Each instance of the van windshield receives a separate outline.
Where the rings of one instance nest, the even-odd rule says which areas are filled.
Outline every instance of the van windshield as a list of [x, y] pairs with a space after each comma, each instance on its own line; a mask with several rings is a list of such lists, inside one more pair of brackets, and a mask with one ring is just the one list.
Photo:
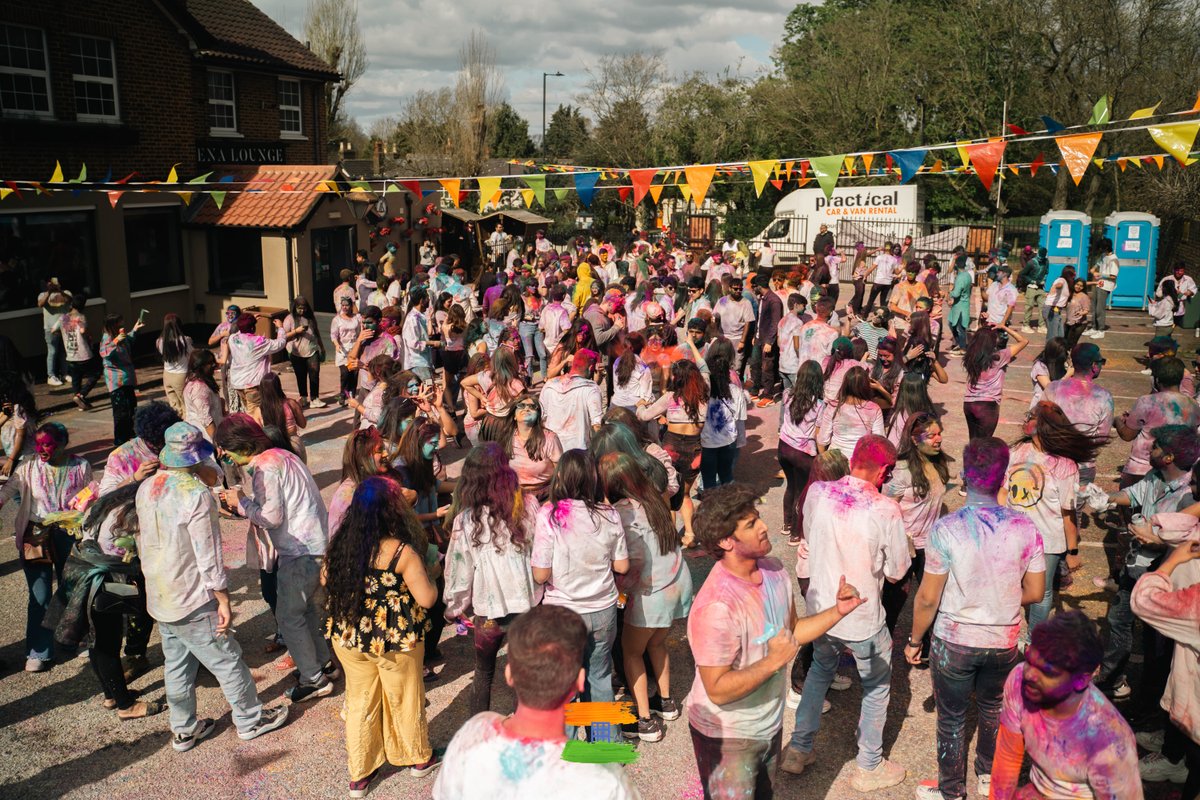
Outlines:
[[763, 238], [766, 239], [785, 238], [789, 231], [789, 219], [782, 218], [775, 221], [767, 230]]

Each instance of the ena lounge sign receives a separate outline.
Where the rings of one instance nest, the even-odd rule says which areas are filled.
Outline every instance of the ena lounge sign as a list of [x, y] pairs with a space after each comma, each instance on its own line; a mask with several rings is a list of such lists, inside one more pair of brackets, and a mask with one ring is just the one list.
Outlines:
[[285, 148], [281, 142], [246, 143], [246, 142], [211, 141], [198, 143], [196, 147], [196, 159], [199, 164], [277, 165], [285, 163]]

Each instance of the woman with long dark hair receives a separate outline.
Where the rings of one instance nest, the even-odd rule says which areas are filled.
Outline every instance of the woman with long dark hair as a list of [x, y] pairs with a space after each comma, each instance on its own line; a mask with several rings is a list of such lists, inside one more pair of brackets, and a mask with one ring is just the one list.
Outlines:
[[179, 316], [174, 313], [168, 313], [164, 316], [162, 332], [156, 342], [156, 346], [163, 359], [163, 384], [166, 400], [181, 417], [184, 413], [183, 393], [189, 357], [193, 349], [192, 338], [184, 335]]
[[892, 403], [893, 396], [904, 373], [902, 360], [899, 355], [900, 344], [894, 337], [888, 336], [878, 342], [876, 356], [870, 371], [870, 379], [881, 388], [882, 393], [875, 398], [883, 408], [889, 408]]
[[310, 303], [302, 296], [296, 296], [291, 302], [289, 312], [282, 323], [287, 343], [288, 358], [295, 374], [301, 406], [323, 408], [327, 405], [319, 398], [319, 379], [320, 365], [325, 356], [324, 344]]
[[624, 453], [609, 453], [598, 461], [599, 491], [616, 510], [623, 526], [629, 560], [629, 570], [618, 583], [627, 598], [621, 632], [623, 668], [627, 684], [636, 702], [637, 722], [623, 726], [627, 738], [637, 737], [644, 741], [660, 741], [664, 734], [662, 723], [652, 716], [644, 656], [648, 655], [658, 688], [657, 711], [666, 720], [677, 719], [681, 711], [671, 697], [667, 637], [674, 621], [686, 618], [693, 598], [691, 575], [684, 562], [678, 534], [669, 508], [645, 477], [635, 460]]
[[366, 366], [366, 370], [371, 379], [373, 386], [361, 400], [350, 398], [348, 404], [351, 410], [355, 411], [359, 419], [359, 427], [379, 426], [388, 393], [399, 396], [408, 378], [419, 381], [414, 373], [401, 371], [399, 363], [390, 355], [382, 354], [374, 357]]
[[[470, 445], [478, 444], [480, 440], [480, 431], [483, 419], [487, 416], [485, 401], [479, 395], [464, 391], [463, 396], [464, 403], [463, 432]], [[489, 364], [489, 358], [484, 353], [476, 353], [469, 358], [466, 370], [466, 377], [476, 376], [488, 370]]]
[[853, 343], [848, 337], [839, 337], [833, 341], [829, 355], [824, 358], [821, 365], [824, 387], [824, 400], [828, 403], [836, 402], [839, 395], [841, 386], [847, 371], [854, 367], [867, 368], [867, 365], [855, 359], [853, 349]]
[[531, 278], [524, 278], [522, 282], [522, 313], [517, 327], [522, 346], [526, 375], [532, 383], [536, 356], [540, 374], [544, 376], [549, 366], [542, 331], [538, 328], [544, 301], [538, 293], [537, 282]]
[[1073, 292], [1076, 276], [1074, 267], [1064, 267], [1059, 277], [1054, 280], [1043, 301], [1042, 315], [1046, 325], [1046, 338], [1065, 337], [1065, 312]]
[[[925, 411], [918, 411], [909, 416], [900, 434], [896, 465], [890, 481], [881, 490], [898, 502], [913, 556], [909, 571], [897, 582], [885, 582], [881, 599], [889, 632], [893, 631], [910, 593], [910, 582], [919, 586], [924, 574], [925, 550], [932, 526], [941, 515], [949, 478], [948, 457], [942, 449], [943, 430], [936, 414]], [[924, 644], [923, 652], [928, 654], [928, 644]]]
[[616, 635], [618, 593], [613, 574], [626, 574], [630, 566], [621, 518], [613, 507], [600, 501], [595, 463], [585, 450], [571, 450], [563, 454], [550, 484], [547, 502], [538, 514], [531, 560], [534, 581], [546, 585], [543, 603], [564, 606], [579, 613], [587, 626], [589, 637], [583, 660], [587, 678], [583, 699], [598, 702], [613, 701], [611, 652]]
[[579, 314], [572, 322], [569, 329], [562, 337], [552, 353], [546, 375], [548, 379], [556, 377], [569, 367], [574, 355], [578, 350], [583, 349], [599, 352], [599, 348], [596, 342], [593, 326]]
[[736, 355], [733, 345], [729, 340], [722, 338], [713, 342], [706, 357], [710, 390], [705, 421], [700, 435], [702, 448], [701, 467], [705, 490], [732, 482], [734, 464], [737, 454], [739, 423], [744, 424], [747, 417], [747, 400], [745, 391], [737, 380], [734, 371]]
[[348, 399], [356, 395], [358, 372], [348, 366], [349, 354], [354, 347], [362, 331], [362, 322], [357, 312], [356, 300], [350, 296], [340, 296], [337, 313], [330, 323], [329, 337], [335, 353], [335, 364], [338, 368], [340, 389], [338, 401], [339, 405], [345, 406]]
[[1030, 371], [1032, 393], [1029, 409], [1030, 414], [1041, 400], [1045, 388], [1052, 382], [1066, 377], [1068, 369], [1068, 359], [1070, 351], [1063, 337], [1054, 337], [1046, 340], [1043, 350], [1036, 356]]
[[539, 506], [533, 495], [524, 491], [500, 444], [487, 441], [469, 451], [455, 489], [452, 510], [453, 520], [446, 558], [445, 587], [446, 616], [454, 618], [470, 616], [474, 625], [475, 665], [471, 689], [470, 711], [472, 715], [489, 710], [497, 657], [511, 623], [541, 599], [541, 590], [533, 581], [530, 559]]
[[217, 363], [215, 355], [209, 350], [193, 350], [189, 358], [183, 393], [184, 408], [183, 420], [197, 427], [211, 443], [216, 429], [224, 417], [224, 410], [215, 378]]
[[512, 413], [505, 421], [505, 429], [501, 435], [500, 444], [505, 453], [507, 465], [516, 472], [521, 489], [533, 496], [542, 497], [555, 470], [555, 466], [564, 451], [556, 433], [545, 428], [542, 410], [537, 396], [528, 391], [518, 397]]
[[926, 383], [932, 378], [943, 384], [948, 383], [948, 375], [937, 359], [937, 340], [932, 331], [929, 311], [917, 310], [910, 315], [908, 331], [899, 350], [902, 354], [902, 365], [905, 373], [913, 372], [919, 374]]
[[855, 446], [861, 437], [868, 434], [883, 435], [883, 411], [874, 400], [876, 390], [864, 368], [854, 367], [846, 373], [840, 393], [836, 402], [826, 404], [818, 426], [817, 439], [820, 450], [836, 449], [848, 458], [852, 455]]
[[609, 402], [611, 406], [617, 406], [631, 410], [636, 409], [639, 400], [650, 402], [653, 398], [653, 377], [652, 370], [641, 357], [647, 339], [641, 332], [630, 332], [624, 335], [625, 350], [616, 359], [614, 370], [614, 389]]
[[1079, 534], [1075, 516], [1075, 506], [1079, 481], [1079, 465], [1093, 462], [1106, 441], [1088, 436], [1071, 423], [1061, 408], [1053, 402], [1040, 401], [1023, 427], [1023, 436], [1012, 449], [1005, 484], [1007, 492], [1001, 502], [1025, 513], [1041, 532], [1046, 564], [1046, 584], [1044, 598], [1028, 607], [1028, 620], [1030, 628], [1047, 618], [1054, 605], [1054, 579], [1060, 561], [1065, 560], [1068, 568], [1074, 570], [1083, 565], [1078, 553]]
[[435, 423], [416, 419], [404, 432], [400, 439], [394, 465], [400, 476], [401, 485], [416, 492], [418, 497], [412, 505], [417, 518], [427, 529], [439, 522], [449, 510], [450, 507], [438, 508], [438, 495], [453, 492], [454, 482], [443, 480], [444, 468], [437, 458], [437, 447], [440, 428]]
[[1087, 288], [1087, 282], [1080, 278], [1076, 278], [1072, 285], [1072, 293], [1067, 305], [1064, 316], [1064, 335], [1066, 339], [1068, 354], [1076, 346], [1086, 327], [1091, 309], [1091, 301]]
[[0, 476], [9, 477], [18, 464], [34, 457], [34, 441], [38, 412], [35, 400], [23, 378], [18, 372], [0, 372], [0, 444], [7, 459], [0, 471]]
[[429, 742], [422, 668], [425, 638], [430, 628], [430, 612], [439, 595], [427, 572], [425, 535], [395, 483], [383, 477], [369, 477], [357, 488], [345, 518], [331, 539], [322, 574], [327, 596], [327, 634], [345, 672], [345, 713], [348, 762], [351, 796], [363, 796], [384, 763], [408, 768], [410, 775], [425, 776], [440, 764]]
[[778, 459], [785, 476], [784, 511], [784, 533], [789, 536], [789, 544], [798, 545], [802, 538], [802, 510], [797, 500], [807, 483], [813, 460], [818, 452], [816, 437], [818, 423], [824, 411], [824, 375], [816, 361], [808, 360], [800, 365], [794, 384], [784, 392], [779, 436]]
[[[377, 475], [389, 478], [399, 483], [399, 476], [392, 467], [392, 449], [376, 427], [354, 430], [347, 438], [343, 451], [341, 479], [328, 503], [328, 523], [330, 533], [336, 532], [346, 514], [355, 492], [360, 484], [368, 478]], [[411, 504], [416, 501], [416, 492], [402, 487], [403, 498]]]
[[929, 395], [926, 381], [917, 373], [905, 373], [897, 388], [892, 406], [887, 413], [887, 421], [885, 427], [886, 436], [899, 448], [903, 442], [902, 435], [908, 419], [918, 413], [926, 413], [936, 418], [940, 417]]
[[117, 314], [109, 314], [104, 321], [105, 332], [100, 343], [99, 351], [102, 359], [105, 384], [110, 394], [114, 428], [113, 443], [115, 448], [135, 436], [133, 421], [137, 405], [137, 400], [135, 391], [137, 383], [132, 354], [132, 344], [138, 332], [145, 324], [139, 319], [127, 333], [123, 318]]
[[307, 462], [306, 451], [299, 431], [305, 427], [307, 422], [300, 404], [284, 394], [279, 376], [273, 372], [267, 372], [258, 387], [261, 395], [261, 404], [251, 412], [251, 416], [256, 420], [271, 439], [275, 447], [286, 450], [297, 456], [303, 461]]
[[[467, 325], [465, 310], [459, 305], [452, 303], [445, 310], [445, 316], [439, 324], [443, 345], [440, 349], [445, 382], [447, 407], [453, 414], [457, 408], [460, 384], [469, 360], [465, 346], [465, 336]], [[443, 297], [452, 297], [444, 292]]]
[[670, 456], [679, 478], [680, 487], [671, 500], [671, 510], [679, 512], [685, 527], [684, 545], [689, 547], [694, 538], [692, 528], [693, 504], [690, 497], [690, 491], [699, 473], [702, 453], [701, 432], [708, 414], [709, 387], [698, 367], [688, 359], [673, 363], [666, 391], [652, 404], [639, 403], [637, 418], [644, 422], [664, 417], [667, 429], [663, 439], [663, 447]]
[[514, 352], [509, 347], [500, 347], [492, 353], [489, 368], [485, 371], [469, 375], [462, 381], [461, 386], [464, 391], [475, 396], [482, 404], [486, 414], [481, 422], [480, 439], [488, 441], [501, 441], [504, 419], [510, 415], [517, 399], [526, 389], [525, 383], [521, 380], [519, 366]]
[[[998, 423], [1000, 403], [1007, 366], [1030, 342], [1018, 332], [1006, 326], [995, 327], [985, 326], [978, 329], [972, 337], [962, 361], [967, 375], [967, 388], [964, 396], [963, 407], [970, 439], [993, 436]], [[1007, 333], [1008, 343], [1002, 344], [1000, 332]]]

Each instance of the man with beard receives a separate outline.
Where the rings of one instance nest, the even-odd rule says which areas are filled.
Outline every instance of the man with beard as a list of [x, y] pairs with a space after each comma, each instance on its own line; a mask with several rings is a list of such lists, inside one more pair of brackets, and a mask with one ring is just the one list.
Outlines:
[[[1138, 800], [1144, 796], [1137, 765], [1137, 746], [1130, 726], [1090, 680], [1101, 659], [1102, 645], [1096, 625], [1078, 610], [1056, 614], [1033, 629], [1023, 664], [1016, 665], [1006, 681], [991, 786], [991, 800], [1033, 796], [1044, 797]], [[1032, 762], [1029, 787], [1018, 789], [1022, 760], [1027, 751]]]

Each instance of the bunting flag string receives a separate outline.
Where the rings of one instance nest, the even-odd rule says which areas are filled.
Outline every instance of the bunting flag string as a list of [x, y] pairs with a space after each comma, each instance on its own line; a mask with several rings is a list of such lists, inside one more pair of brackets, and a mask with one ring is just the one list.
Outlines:
[[575, 188], [581, 202], [585, 208], [590, 208], [593, 198], [596, 186], [600, 178], [600, 172], [583, 172], [574, 174]]
[[546, 205], [545, 199], [546, 179], [545, 175], [536, 174], [522, 176], [522, 180], [533, 194], [539, 204], [544, 208]]
[[715, 171], [715, 166], [691, 166], [684, 169], [686, 182], [697, 208], [701, 206], [707, 193]]
[[989, 142], [967, 145], [966, 149], [976, 173], [986, 190], [990, 192], [992, 184], [1007, 143], [1004, 139]]
[[1059, 137], [1055, 140], [1063, 157], [1063, 161], [1075, 183], [1078, 186], [1101, 139], [1102, 133], [1077, 134]]
[[645, 196], [648, 192], [654, 179], [657, 174], [657, 169], [651, 168], [643, 169], [631, 170], [629, 174], [632, 183], [633, 191], [633, 205], [636, 206], [640, 204]]

